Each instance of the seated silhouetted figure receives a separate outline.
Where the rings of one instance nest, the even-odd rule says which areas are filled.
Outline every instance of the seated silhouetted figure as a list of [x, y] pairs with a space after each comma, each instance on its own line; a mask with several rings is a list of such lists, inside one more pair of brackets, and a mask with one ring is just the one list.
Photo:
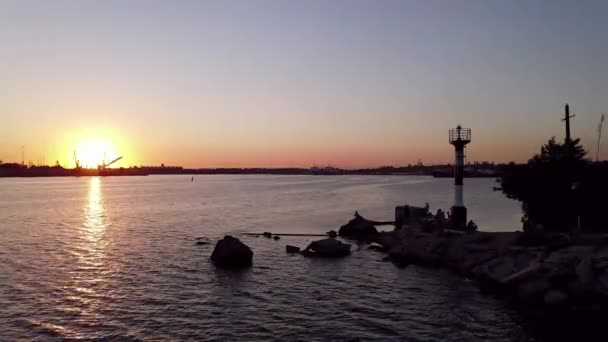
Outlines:
[[478, 227], [477, 226], [473, 221], [474, 220], [470, 220], [467, 225], [466, 227], [466, 231], [471, 232], [477, 231]]
[[442, 228], [445, 226], [446, 220], [445, 212], [441, 209], [438, 209], [435, 215], [435, 222], [438, 228]]
[[524, 232], [529, 232], [531, 227], [529, 226], [531, 226], [528, 218], [527, 215], [523, 215], [521, 220], [522, 224], [522, 228]]

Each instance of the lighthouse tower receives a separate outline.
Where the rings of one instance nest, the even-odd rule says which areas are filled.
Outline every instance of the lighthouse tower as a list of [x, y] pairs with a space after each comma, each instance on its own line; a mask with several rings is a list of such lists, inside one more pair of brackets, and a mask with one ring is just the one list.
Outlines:
[[453, 228], [457, 229], [461, 229], [465, 228], [467, 221], [467, 210], [464, 204], [463, 197], [463, 186], [465, 147], [471, 140], [471, 128], [463, 128], [459, 125], [454, 129], [450, 129], [449, 134], [449, 140], [450, 144], [454, 145], [455, 149], [454, 183], [455, 187], [454, 198], [454, 204], [451, 211], [451, 217]]

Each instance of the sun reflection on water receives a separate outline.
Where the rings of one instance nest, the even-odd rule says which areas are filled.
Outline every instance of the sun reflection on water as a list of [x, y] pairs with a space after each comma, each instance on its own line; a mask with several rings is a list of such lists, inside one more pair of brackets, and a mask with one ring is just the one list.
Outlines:
[[83, 204], [82, 213], [82, 226], [75, 244], [71, 247], [77, 259], [72, 275], [63, 289], [66, 293], [62, 310], [76, 314], [79, 320], [92, 324], [100, 320], [99, 312], [102, 305], [100, 301], [107, 289], [109, 275], [111, 271], [108, 266], [107, 253], [107, 229], [109, 225], [107, 220], [102, 187], [101, 178], [95, 177], [90, 179], [88, 186], [88, 196]]
[[105, 211], [103, 201], [103, 194], [101, 188], [101, 180], [97, 177], [91, 178], [88, 197], [88, 204], [85, 209], [85, 216], [84, 225], [86, 229], [86, 232], [90, 240], [98, 242], [101, 237], [100, 235], [104, 232], [106, 227], [105, 216]]

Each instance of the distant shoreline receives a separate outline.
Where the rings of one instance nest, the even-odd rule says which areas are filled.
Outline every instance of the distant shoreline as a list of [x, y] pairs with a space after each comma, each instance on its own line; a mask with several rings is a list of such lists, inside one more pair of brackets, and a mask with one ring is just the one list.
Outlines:
[[[438, 178], [453, 178], [453, 167], [449, 165], [394, 167], [386, 167], [363, 169], [342, 169], [330, 167], [322, 168], [315, 167], [311, 168], [210, 168], [192, 169], [175, 166], [149, 166], [122, 168], [109, 168], [105, 169], [79, 168], [69, 169], [58, 166], [24, 166], [20, 164], [0, 164], [0, 178], [13, 177], [76, 177], [99, 176], [136, 176], [159, 175], [313, 175], [326, 176], [357, 175], [432, 176]], [[470, 166], [469, 170], [465, 171], [465, 178], [495, 178], [500, 176], [502, 167], [499, 165], [481, 164]]]
[[[69, 177], [119, 177], [138, 176], [161, 175], [182, 175], [186, 176], [205, 175], [283, 175], [300, 176], [304, 175], [315, 176], [351, 176], [355, 175], [364, 176], [424, 176], [436, 178], [452, 178], [448, 176], [437, 176], [432, 174], [420, 173], [382, 173], [346, 172], [338, 174], [316, 174], [308, 172], [297, 173], [265, 171], [251, 172], [247, 171], [243, 172], [219, 171], [206, 172], [202, 171], [183, 172], [177, 173], [170, 172], [164, 173], [160, 172], [148, 173], [143, 172], [121, 171], [117, 168], [116, 171], [94, 172], [84, 172], [80, 173], [74, 172], [58, 173], [36, 172], [21, 172], [17, 173], [9, 172], [0, 172], [0, 178], [18, 178]], [[476, 175], [472, 176], [465, 176], [465, 178], [494, 178], [499, 177], [496, 175]]]

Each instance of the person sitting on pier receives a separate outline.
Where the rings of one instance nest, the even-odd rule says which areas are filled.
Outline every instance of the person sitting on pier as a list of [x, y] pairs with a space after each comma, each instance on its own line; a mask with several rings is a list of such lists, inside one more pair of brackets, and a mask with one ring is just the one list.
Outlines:
[[467, 225], [466, 227], [466, 231], [471, 232], [477, 231], [478, 227], [477, 226], [473, 221], [474, 220], [470, 220]]
[[525, 214], [524, 214], [521, 219], [522, 224], [522, 228], [524, 232], [527, 232], [531, 230], [530, 227], [531, 226], [527, 215]]
[[442, 209], [438, 209], [435, 215], [435, 221], [436, 225], [440, 228], [443, 228], [446, 222], [446, 218], [445, 213]]

